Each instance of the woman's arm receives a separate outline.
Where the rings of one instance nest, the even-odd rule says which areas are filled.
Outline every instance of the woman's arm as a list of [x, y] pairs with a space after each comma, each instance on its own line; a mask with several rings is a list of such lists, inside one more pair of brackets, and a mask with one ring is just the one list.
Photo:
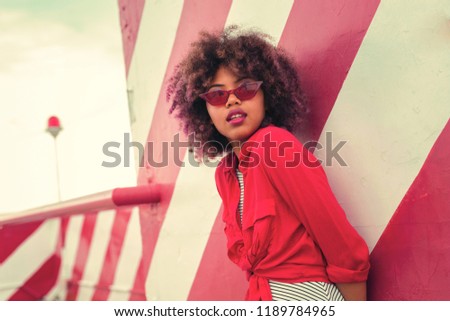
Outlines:
[[[369, 271], [369, 252], [365, 242], [350, 223], [332, 191], [323, 168], [320, 163], [291, 133], [276, 127], [266, 129], [271, 132], [269, 138], [273, 148], [269, 148], [261, 144], [261, 148], [254, 148], [261, 160], [267, 159], [270, 155], [271, 165], [267, 162], [258, 167], [261, 171], [261, 177], [266, 177], [269, 182], [288, 205], [304, 226], [307, 232], [319, 247], [326, 261], [326, 271], [331, 282], [338, 283], [347, 283], [344, 288], [354, 283], [365, 282]], [[353, 290], [347, 296], [353, 297], [351, 293], [364, 293], [365, 284], [359, 286], [361, 290], [357, 291], [358, 286], [350, 286]], [[364, 294], [359, 294], [359, 298], [365, 297]]]
[[346, 301], [366, 301], [367, 299], [366, 288], [366, 282], [359, 282], [357, 283], [337, 283], [336, 285], [344, 297]]

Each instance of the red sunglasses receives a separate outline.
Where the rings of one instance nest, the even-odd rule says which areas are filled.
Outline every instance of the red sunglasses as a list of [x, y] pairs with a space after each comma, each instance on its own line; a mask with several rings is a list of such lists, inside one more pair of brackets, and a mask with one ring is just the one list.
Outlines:
[[243, 100], [247, 100], [251, 99], [255, 96], [263, 82], [264, 81], [258, 81], [254, 82], [247, 82], [243, 83], [236, 88], [231, 90], [216, 90], [207, 92], [199, 95], [199, 97], [203, 99], [211, 105], [216, 106], [220, 106], [225, 105], [228, 100], [229, 96], [233, 93], [238, 99]]

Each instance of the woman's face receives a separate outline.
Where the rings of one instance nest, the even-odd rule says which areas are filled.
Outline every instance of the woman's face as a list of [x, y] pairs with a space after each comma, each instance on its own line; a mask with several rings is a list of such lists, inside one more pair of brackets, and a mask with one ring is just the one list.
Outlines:
[[[214, 106], [206, 103], [208, 113], [216, 129], [231, 142], [233, 148], [238, 148], [240, 144], [247, 140], [260, 126], [265, 116], [264, 101], [264, 96], [263, 92], [260, 88], [253, 98], [246, 100], [241, 100], [232, 93], [229, 95], [228, 100], [224, 105]], [[217, 71], [209, 87], [208, 91], [221, 90], [229, 90], [237, 88], [240, 85], [247, 82], [259, 81], [259, 79], [245, 78], [239, 77], [228, 68], [221, 66]]]

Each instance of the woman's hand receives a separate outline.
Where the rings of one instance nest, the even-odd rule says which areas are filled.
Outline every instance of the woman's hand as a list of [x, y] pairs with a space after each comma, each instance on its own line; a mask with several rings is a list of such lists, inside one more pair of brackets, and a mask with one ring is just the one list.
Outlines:
[[337, 283], [336, 285], [340, 291], [346, 301], [366, 301], [367, 299], [366, 282], [360, 282], [356, 283]]

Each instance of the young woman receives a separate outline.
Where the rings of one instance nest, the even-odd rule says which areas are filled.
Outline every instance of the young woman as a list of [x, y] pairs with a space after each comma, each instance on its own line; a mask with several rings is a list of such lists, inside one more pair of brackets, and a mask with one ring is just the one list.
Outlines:
[[186, 133], [195, 133], [195, 138], [202, 143], [201, 153], [208, 157], [224, 156], [216, 170], [216, 184], [223, 203], [223, 215], [229, 258], [246, 272], [249, 282], [246, 300], [366, 300], [366, 281], [369, 269], [369, 259], [367, 245], [350, 224], [332, 192], [320, 163], [290, 132], [296, 126], [300, 126], [306, 112], [305, 101], [294, 64], [286, 53], [270, 44], [268, 36], [257, 32], [241, 32], [235, 25], [219, 33], [201, 33], [199, 40], [192, 44], [191, 51], [177, 67], [168, 87], [168, 98], [173, 100], [170, 112], [176, 112]]

